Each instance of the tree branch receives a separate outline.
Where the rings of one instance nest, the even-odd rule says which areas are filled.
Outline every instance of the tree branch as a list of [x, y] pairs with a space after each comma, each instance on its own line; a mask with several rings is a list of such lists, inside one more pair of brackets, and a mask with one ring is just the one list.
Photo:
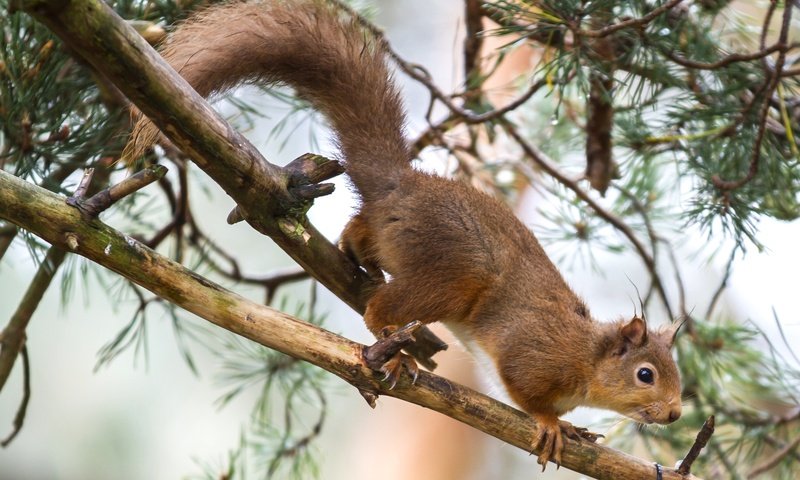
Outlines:
[[712, 414], [704, 423], [702, 429], [698, 434], [694, 443], [690, 450], [684, 458], [677, 471], [683, 474], [688, 474], [694, 461], [698, 458], [701, 451], [706, 445], [711, 437], [715, 429], [715, 418]]
[[743, 62], [761, 59], [777, 51], [781, 50], [782, 46], [779, 44], [773, 44], [772, 46], [756, 52], [746, 53], [735, 53], [729, 54], [714, 62], [701, 62], [682, 57], [671, 51], [662, 50], [662, 54], [672, 61], [682, 66], [693, 69], [708, 70], [716, 70], [736, 62]]
[[126, 178], [119, 183], [111, 186], [95, 194], [88, 199], [84, 199], [77, 194], [73, 200], [75, 202], [75, 206], [91, 216], [97, 216], [116, 202], [158, 180], [166, 174], [167, 170], [163, 165], [152, 165]]
[[468, 93], [467, 98], [474, 98], [473, 88], [481, 85], [480, 77], [481, 73], [480, 68], [480, 55], [483, 42], [483, 37], [480, 35], [483, 28], [483, 20], [482, 0], [465, 0], [465, 20], [466, 32], [463, 45], [464, 59], [464, 76], [466, 81]]
[[573, 29], [575, 36], [594, 38], [602, 38], [622, 29], [632, 27], [636, 27], [640, 28], [654, 20], [655, 18], [673, 8], [684, 0], [669, 0], [660, 6], [654, 9], [642, 17], [629, 19], [595, 30], [587, 30]]
[[[785, 4], [781, 30], [777, 44], [779, 53], [774, 68], [770, 67], [764, 58], [765, 70], [767, 74], [766, 87], [764, 93], [764, 98], [759, 113], [758, 128], [752, 151], [749, 169], [745, 175], [737, 180], [724, 180], [717, 174], [712, 176], [711, 181], [723, 194], [739, 188], [748, 183], [757, 175], [761, 156], [761, 146], [764, 138], [772, 95], [780, 83], [782, 70], [785, 63], [789, 31], [791, 25], [792, 11], [792, 3]], [[761, 47], [763, 51], [768, 21], [778, 2], [773, 0], [762, 32]]]
[[16, 226], [4, 226], [0, 231], [0, 259], [2, 259], [13, 241], [16, 237], [18, 230]]
[[[477, 392], [433, 374], [422, 371], [414, 386], [405, 375], [393, 390], [389, 390], [378, 374], [365, 365], [362, 357], [364, 346], [264, 305], [258, 304], [227, 290], [153, 251], [141, 243], [109, 227], [96, 218], [86, 222], [78, 210], [67, 205], [63, 198], [0, 170], [0, 218], [18, 225], [60, 248], [66, 248], [121, 275], [169, 301], [223, 328], [263, 345], [328, 370], [362, 391], [390, 396], [438, 411], [528, 452], [536, 425], [528, 415]], [[596, 478], [617, 480], [651, 478], [655, 476], [655, 468], [652, 463], [594, 443], [567, 440], [562, 462], [563, 466]], [[673, 469], [663, 468], [663, 480], [694, 479], [691, 475], [681, 476]]]
[[533, 83], [526, 92], [506, 106], [479, 114], [474, 113], [455, 104], [451, 95], [446, 94], [434, 84], [429, 74], [420, 66], [407, 62], [394, 51], [381, 30], [361, 15], [354, 9], [340, 0], [329, 0], [344, 11], [351, 15], [378, 40], [389, 56], [405, 74], [422, 84], [429, 92], [432, 98], [440, 101], [456, 116], [465, 123], [470, 124], [483, 123], [501, 116], [510, 111], [515, 109], [524, 103], [546, 84], [545, 78]]
[[[591, 52], [590, 57], [596, 62], [589, 76], [589, 93], [586, 106], [586, 176], [592, 188], [604, 195], [611, 181], [617, 175], [617, 167], [612, 154], [612, 133], [615, 112], [613, 91], [615, 86], [614, 76], [616, 52], [614, 39], [604, 36], [587, 41], [587, 48]], [[613, 14], [610, 9], [598, 8], [591, 16], [590, 21], [591, 25], [598, 25], [608, 24]]]
[[28, 350], [26, 345], [23, 345], [20, 352], [20, 356], [22, 360], [23, 372], [23, 395], [13, 422], [13, 428], [11, 432], [5, 439], [0, 442], [0, 446], [7, 447], [14, 439], [21, 430], [26, 416], [27, 410], [31, 396], [30, 377], [30, 366]]
[[25, 343], [26, 336], [25, 331], [30, 320], [66, 255], [63, 249], [56, 247], [51, 247], [39, 267], [17, 308], [5, 328], [0, 333], [0, 391], [2, 391], [17, 357]]
[[[356, 311], [363, 313], [365, 305], [364, 290], [370, 283], [369, 277], [330, 242], [301, 214], [306, 208], [305, 200], [294, 197], [289, 191], [290, 173], [266, 161], [250, 142], [224, 121], [198, 93], [153, 50], [141, 36], [106, 4], [99, 0], [11, 0], [12, 7], [26, 11], [53, 31], [74, 51], [103, 74], [161, 129], [163, 133], [233, 198], [239, 206], [239, 211], [254, 229], [268, 236], [302, 267]], [[424, 353], [413, 351], [422, 364], [433, 365], [427, 352], [442, 350], [446, 345], [425, 327], [417, 335]]]
[[800, 447], [800, 436], [797, 436], [793, 441], [787, 444], [769, 457], [762, 463], [753, 468], [748, 474], [748, 479], [754, 478], [764, 473], [777, 466], [781, 461], [785, 457]]

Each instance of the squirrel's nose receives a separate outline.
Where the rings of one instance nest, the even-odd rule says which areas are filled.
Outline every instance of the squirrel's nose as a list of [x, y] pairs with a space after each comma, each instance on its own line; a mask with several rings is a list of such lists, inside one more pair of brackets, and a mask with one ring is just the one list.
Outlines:
[[671, 423], [677, 420], [681, 416], [681, 412], [680, 407], [671, 410], [669, 414], [669, 423]]

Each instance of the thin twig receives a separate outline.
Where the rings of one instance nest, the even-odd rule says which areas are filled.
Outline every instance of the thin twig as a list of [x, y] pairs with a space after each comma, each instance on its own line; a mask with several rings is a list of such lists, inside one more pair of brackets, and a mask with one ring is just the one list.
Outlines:
[[748, 479], [754, 478], [770, 470], [775, 467], [787, 456], [794, 452], [800, 445], [800, 434], [795, 439], [777, 451], [763, 462], [752, 469], [748, 475]]
[[85, 198], [88, 189], [93, 177], [94, 173], [94, 168], [86, 168], [80, 182], [74, 193], [72, 198], [79, 199]]
[[499, 118], [509, 112], [516, 109], [527, 101], [544, 86], [548, 83], [545, 77], [531, 84], [525, 92], [514, 100], [502, 107], [476, 115], [463, 110], [453, 112], [463, 118], [464, 122], [468, 124], [473, 124], [482, 123]]
[[37, 270], [17, 308], [6, 326], [0, 334], [0, 391], [2, 391], [12, 369], [18, 354], [24, 345], [26, 337], [26, 329], [30, 320], [66, 255], [66, 251], [58, 247], [50, 247]]
[[143, 242], [151, 248], [156, 248], [173, 233], [175, 232], [176, 258], [181, 258], [182, 254], [183, 234], [183, 226], [191, 222], [191, 211], [189, 207], [187, 174], [184, 162], [172, 154], [177, 149], [168, 149], [167, 157], [171, 160], [177, 170], [180, 190], [176, 193], [171, 181], [165, 176], [159, 178], [158, 183], [164, 195], [172, 213], [172, 219], [149, 239]]
[[[744, 54], [740, 54], [736, 53], [727, 55], [719, 60], [712, 62], [701, 62], [688, 59], [678, 55], [673, 52], [664, 50], [662, 52], [668, 59], [680, 65], [688, 68], [706, 70], [712, 70], [719, 69], [733, 63], [761, 59], [781, 49], [781, 45], [777, 44], [771, 46], [760, 51]], [[797, 43], [788, 48], [796, 48]]]
[[670, 318], [674, 317], [665, 290], [658, 273], [654, 259], [633, 231], [626, 223], [594, 201], [576, 182], [560, 172], [546, 156], [543, 152], [525, 140], [519, 133], [514, 126], [504, 121], [503, 126], [510, 136], [519, 144], [526, 156], [532, 160], [549, 175], [573, 192], [599, 216], [624, 235], [631, 243], [645, 264], [648, 270]]
[[575, 28], [571, 28], [576, 36], [595, 38], [605, 37], [617, 31], [631, 27], [641, 27], [649, 23], [657, 17], [681, 3], [684, 0], [671, 0], [654, 9], [642, 17], [629, 19], [621, 22], [616, 23], [600, 29], [592, 30], [583, 30]]
[[[476, 124], [488, 122], [497, 119], [521, 106], [526, 102], [543, 87], [547, 84], [547, 78], [542, 78], [529, 86], [524, 93], [504, 106], [476, 115], [460, 109], [457, 111], [451, 111], [450, 115], [434, 124], [430, 124], [428, 129], [419, 135], [416, 140], [410, 142], [413, 151], [418, 153], [426, 147], [436, 143], [435, 140], [442, 139], [441, 131], [451, 130], [459, 125], [466, 124]], [[574, 72], [569, 75], [568, 81], [574, 76]], [[441, 140], [439, 144], [443, 144]]]
[[662, 241], [666, 246], [667, 252], [674, 271], [675, 283], [678, 290], [678, 301], [680, 317], [687, 323], [688, 329], [690, 332], [694, 332], [694, 323], [692, 318], [688, 311], [686, 304], [686, 291], [682, 276], [680, 272], [680, 264], [677, 259], [671, 244], [666, 239], [662, 239]]
[[[567, 48], [573, 47], [573, 42], [565, 40], [564, 35], [562, 31], [549, 28], [545, 30], [540, 30], [528, 23], [521, 22], [508, 13], [508, 11], [494, 6], [487, 2], [482, 7], [484, 11], [484, 16], [490, 19], [500, 26], [513, 29], [519, 36], [536, 41], [546, 47]], [[552, 23], [548, 26], [552, 27]]]
[[[785, 448], [787, 444], [777, 439], [771, 435], [765, 433], [764, 439], [767, 443], [776, 448], [781, 449]], [[800, 462], [800, 452], [796, 450], [787, 453], [794, 458], [796, 462]]]
[[[767, 117], [773, 93], [781, 80], [781, 74], [786, 58], [786, 51], [788, 43], [789, 31], [792, 19], [792, 4], [788, 3], [784, 8], [780, 36], [776, 44], [780, 47], [774, 70], [764, 60], [764, 69], [768, 75], [768, 79], [764, 93], [764, 99], [758, 114], [758, 130], [750, 159], [750, 165], [745, 176], [735, 180], [723, 180], [717, 173], [711, 177], [711, 182], [719, 189], [725, 193], [743, 186], [752, 180], [758, 173], [758, 168], [761, 157], [761, 146], [767, 126]], [[766, 20], [761, 35], [762, 48], [765, 41], [767, 25]], [[767, 19], [770, 18], [777, 2], [773, 0]]]
[[685, 475], [689, 473], [692, 465], [713, 434], [715, 427], [715, 418], [712, 414], [704, 423], [701, 429], [698, 433], [695, 442], [681, 463], [678, 469], [678, 473]]
[[[649, 241], [651, 254], [652, 258], [658, 258], [658, 243], [663, 242], [669, 250], [672, 246], [666, 240], [657, 235], [646, 208], [638, 198], [632, 193], [617, 182], [610, 184], [626, 197], [637, 212], [642, 217]], [[652, 296], [653, 290], [655, 286], [655, 282], [651, 280], [650, 285], [645, 296], [644, 305], [647, 306]], [[682, 278], [676, 269], [676, 274], [677, 280], [682, 288]]]
[[781, 77], [792, 77], [798, 75], [800, 75], [800, 67], [796, 67], [794, 68], [781, 70], [783, 71], [780, 74]]
[[669, 257], [672, 264], [679, 296], [679, 309], [681, 318], [684, 318], [690, 332], [694, 332], [694, 323], [692, 318], [688, 313], [686, 306], [686, 295], [684, 282], [674, 250], [670, 242], [666, 239], [657, 235], [650, 218], [645, 207], [639, 199], [632, 193], [622, 186], [616, 183], [612, 183], [612, 186], [624, 195], [630, 201], [634, 208], [642, 218], [650, 241], [652, 257], [657, 259], [658, 247], [658, 243], [663, 243], [668, 251]]
[[[761, 147], [766, 129], [767, 119], [772, 95], [781, 80], [781, 73], [785, 62], [788, 37], [792, 14], [792, 4], [788, 2], [785, 6], [780, 36], [777, 45], [780, 47], [774, 70], [765, 63], [765, 70], [769, 76], [764, 94], [764, 98], [758, 115], [759, 125], [752, 151], [749, 169], [745, 176], [737, 180], [724, 180], [717, 174], [713, 175], [711, 180], [715, 187], [724, 192], [728, 192], [739, 188], [751, 181], [758, 173], [761, 154]], [[762, 30], [762, 45], [765, 40], [765, 34]], [[772, 11], [777, 2], [773, 0]]]
[[416, 156], [424, 149], [432, 145], [441, 145], [442, 131], [448, 131], [463, 123], [463, 117], [458, 117], [451, 114], [439, 122], [429, 124], [428, 128], [417, 136], [415, 140], [411, 140], [409, 143], [412, 154]]
[[[763, 20], [762, 25], [761, 32], [759, 38], [759, 50], [766, 50], [766, 41], [767, 37], [772, 21], [773, 15], [777, 8], [778, 4], [777, 0], [770, 0], [770, 4]], [[768, 70], [769, 67], [766, 58], [761, 58], [765, 70]]]
[[228, 262], [230, 270], [224, 268], [215, 260], [206, 254], [205, 259], [212, 270], [228, 279], [245, 284], [261, 286], [265, 289], [266, 304], [270, 304], [278, 288], [286, 284], [302, 281], [311, 278], [310, 274], [299, 266], [288, 267], [284, 269], [278, 269], [264, 276], [257, 277], [243, 274], [238, 262], [235, 257], [230, 254], [205, 234], [194, 221], [189, 221], [192, 232], [189, 236], [191, 243], [201, 247], [205, 246]]
[[23, 374], [23, 396], [13, 422], [13, 430], [0, 444], [4, 448], [10, 444], [21, 430], [25, 419], [29, 402], [31, 395], [29, 353], [28, 355], [27, 345], [23, 345], [20, 354], [22, 360]]
[[15, 239], [18, 232], [18, 228], [14, 225], [9, 225], [4, 227], [2, 232], [0, 232], [0, 260], [2, 259], [13, 241]]
[[[732, 418], [740, 425], [749, 428], [756, 428], [768, 426], [773, 426], [777, 427], [800, 420], [800, 406], [795, 406], [783, 415], [777, 415], [773, 414], [761, 415], [744, 410], [735, 409], [723, 404], [724, 405], [715, 405], [714, 408]], [[774, 348], [770, 343], [770, 348], [774, 350]], [[765, 332], [761, 331], [762, 335]]]
[[736, 254], [740, 247], [737, 244], [732, 250], [725, 266], [725, 272], [719, 286], [715, 291], [710, 302], [706, 312], [705, 318], [710, 319], [722, 294], [727, 286], [731, 273]]
[[81, 201], [79, 196], [77, 204], [82, 211], [84, 211], [92, 217], [95, 217], [104, 211], [116, 202], [158, 180], [163, 177], [167, 173], [167, 169], [162, 165], [154, 165], [148, 167], [101, 191], [84, 201]]
[[402, 71], [425, 86], [433, 97], [441, 102], [452, 112], [463, 119], [464, 123], [473, 124], [482, 123], [497, 118], [521, 105], [547, 83], [544, 79], [532, 84], [526, 92], [516, 100], [504, 107], [477, 115], [457, 105], [452, 101], [451, 96], [446, 94], [434, 84], [429, 73], [419, 65], [409, 63], [395, 52], [381, 30], [361, 15], [354, 9], [340, 0], [329, 0], [357, 20], [361, 26], [370, 32], [381, 45], [391, 59], [399, 66]]
[[315, 385], [314, 390], [320, 401], [319, 415], [317, 421], [306, 435], [289, 443], [287, 438], [291, 431], [291, 411], [287, 408], [285, 412], [284, 427], [286, 432], [284, 440], [281, 446], [274, 454], [267, 471], [267, 477], [272, 478], [277, 470], [282, 459], [295, 457], [303, 450], [307, 448], [312, 441], [320, 435], [326, 418], [327, 406], [327, 402], [322, 390]]
[[[259, 284], [265, 288], [266, 296], [266, 302], [271, 303], [279, 287], [287, 284], [305, 280], [311, 278], [308, 272], [297, 266], [274, 271], [270, 274], [264, 277], [254, 278], [243, 277], [242, 281], [248, 283]], [[312, 284], [316, 286], [316, 281], [312, 279]]]

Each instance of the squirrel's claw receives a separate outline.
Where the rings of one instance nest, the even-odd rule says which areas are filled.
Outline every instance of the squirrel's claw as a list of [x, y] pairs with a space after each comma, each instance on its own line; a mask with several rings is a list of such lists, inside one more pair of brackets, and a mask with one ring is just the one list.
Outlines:
[[394, 389], [401, 375], [404, 368], [407, 370], [412, 377], [412, 386], [416, 381], [419, 374], [419, 369], [414, 359], [408, 355], [401, 352], [399, 352], [381, 366], [380, 371], [385, 374], [383, 380], [390, 383], [389, 389]]
[[399, 351], [414, 341], [413, 333], [423, 325], [418, 320], [401, 327], [391, 325], [383, 327], [377, 335], [378, 339], [376, 343], [364, 348], [363, 353], [365, 364], [374, 371], [379, 371], [385, 374], [383, 380], [390, 382], [390, 389], [394, 389], [401, 375], [404, 368], [412, 375], [412, 385], [416, 383], [419, 373], [419, 369], [414, 358]]
[[599, 438], [604, 438], [604, 435], [591, 432], [586, 428], [582, 427], [576, 427], [569, 422], [561, 420], [559, 420], [559, 425], [562, 432], [569, 438], [577, 441], [586, 440], [594, 444]]
[[539, 426], [536, 434], [532, 442], [532, 446], [533, 450], [540, 449], [537, 462], [538, 464], [542, 465], [542, 471], [545, 471], [548, 462], [553, 461], [559, 468], [561, 463], [561, 454], [563, 450], [564, 444], [561, 432], [561, 428], [557, 420], [552, 422], [549, 418], [546, 420], [539, 419]]
[[534, 415], [538, 423], [538, 427], [537, 432], [532, 442], [532, 449], [540, 451], [537, 462], [538, 464], [542, 465], [542, 471], [546, 469], [547, 462], [552, 461], [560, 468], [564, 444], [563, 435], [571, 439], [577, 441], [587, 440], [593, 443], [599, 438], [604, 436], [591, 432], [587, 429], [582, 427], [576, 427], [567, 421], [559, 420], [555, 416]]

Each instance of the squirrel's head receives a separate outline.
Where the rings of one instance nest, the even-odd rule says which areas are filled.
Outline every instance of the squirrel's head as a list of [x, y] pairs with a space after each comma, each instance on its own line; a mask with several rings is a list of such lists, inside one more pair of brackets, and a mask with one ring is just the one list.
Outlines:
[[589, 387], [588, 398], [593, 405], [614, 410], [640, 423], [670, 424], [681, 416], [681, 391], [680, 376], [671, 352], [678, 326], [659, 331], [648, 331], [645, 319], [635, 316], [629, 321], [622, 321], [611, 324], [606, 332], [596, 376]]

